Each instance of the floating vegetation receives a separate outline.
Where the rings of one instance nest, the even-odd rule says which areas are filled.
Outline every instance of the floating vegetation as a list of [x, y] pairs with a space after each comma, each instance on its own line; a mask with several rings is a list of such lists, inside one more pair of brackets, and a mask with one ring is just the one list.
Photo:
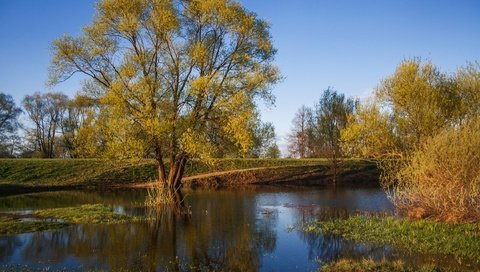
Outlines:
[[42, 231], [50, 231], [59, 229], [76, 223], [85, 224], [111, 224], [136, 221], [144, 220], [144, 218], [115, 213], [111, 207], [100, 204], [89, 204], [76, 207], [59, 208], [40, 210], [28, 215], [8, 214], [0, 214], [0, 234], [15, 234]]
[[27, 233], [41, 231], [50, 231], [55, 230], [71, 225], [70, 223], [64, 222], [42, 221], [38, 219], [32, 218], [33, 220], [26, 221], [20, 218], [16, 218], [15, 215], [5, 214], [0, 214], [0, 235], [7, 235], [23, 233]]
[[77, 207], [57, 208], [53, 209], [49, 209], [37, 211], [34, 214], [41, 217], [46, 218], [62, 219], [69, 222], [73, 223], [92, 224], [109, 224], [143, 220], [143, 217], [135, 217], [123, 214], [114, 213], [111, 207], [101, 204], [88, 204]]

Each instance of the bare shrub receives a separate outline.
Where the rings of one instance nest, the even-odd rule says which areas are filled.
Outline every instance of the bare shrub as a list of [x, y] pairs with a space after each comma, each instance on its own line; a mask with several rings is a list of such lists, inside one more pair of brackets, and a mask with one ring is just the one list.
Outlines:
[[423, 143], [419, 148], [406, 158], [398, 157], [394, 160], [387, 160], [382, 163], [383, 172], [382, 181], [387, 190], [390, 198], [399, 211], [413, 218], [429, 218], [449, 222], [469, 222], [480, 221], [480, 117], [466, 123], [460, 127], [448, 129]]

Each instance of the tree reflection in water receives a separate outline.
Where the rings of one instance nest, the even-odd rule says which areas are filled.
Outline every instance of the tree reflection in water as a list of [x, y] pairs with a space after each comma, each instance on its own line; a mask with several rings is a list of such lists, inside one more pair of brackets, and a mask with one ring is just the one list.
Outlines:
[[176, 207], [165, 207], [161, 209], [145, 209], [144, 214], [152, 219], [141, 222], [110, 225], [78, 225], [57, 231], [28, 234], [24, 246], [18, 246], [18, 236], [0, 237], [1, 253], [0, 264], [24, 263], [33, 267], [72, 268], [90, 269], [151, 271], [158, 270], [207, 270], [230, 271], [257, 271], [261, 265], [262, 255], [274, 251], [277, 237], [274, 228], [277, 217], [260, 217], [254, 198], [232, 192], [204, 192], [203, 195], [197, 194], [183, 204], [190, 205], [195, 209], [191, 214], [179, 213]]
[[16, 236], [7, 236], [1, 237], [0, 242], [0, 261], [2, 260], [6, 260], [14, 258], [13, 256], [15, 252], [15, 249], [21, 247], [23, 244], [20, 238], [20, 234]]

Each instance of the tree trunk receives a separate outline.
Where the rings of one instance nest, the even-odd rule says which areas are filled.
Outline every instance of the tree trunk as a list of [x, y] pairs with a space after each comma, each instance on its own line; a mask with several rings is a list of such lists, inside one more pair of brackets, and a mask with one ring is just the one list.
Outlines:
[[186, 160], [186, 156], [184, 155], [175, 155], [172, 160], [171, 158], [169, 173], [167, 182], [169, 189], [176, 191], [180, 189], [181, 185], [181, 180], [182, 180], [185, 168]]
[[167, 187], [166, 172], [165, 166], [162, 154], [161, 149], [158, 145], [155, 149], [157, 164], [158, 181], [159, 183], [162, 188], [166, 188]]
[[158, 161], [157, 159], [157, 165], [158, 181], [161, 186], [162, 187], [166, 187], [166, 178], [165, 167], [163, 161]]
[[337, 184], [338, 168], [338, 163], [337, 158], [334, 158], [333, 165], [333, 171], [334, 169], [333, 178], [333, 184], [335, 185]]
[[181, 186], [181, 182], [185, 170], [185, 166], [187, 161], [187, 156], [183, 154], [178, 154], [170, 157], [170, 162], [169, 168], [167, 172], [163, 157], [161, 148], [158, 145], [155, 149], [157, 163], [157, 167], [158, 179], [159, 187], [171, 193], [175, 193], [179, 192]]
[[331, 151], [330, 160], [331, 165], [330, 166], [333, 173], [332, 178], [333, 185], [336, 185], [337, 183], [337, 179], [339, 171], [340, 164], [340, 160], [339, 155], [337, 152], [337, 148], [333, 147]]
[[181, 180], [182, 180], [185, 169], [186, 160], [187, 160], [185, 156], [181, 156], [181, 157], [178, 163], [179, 164], [177, 167], [177, 171], [173, 185], [175, 189], [175, 190], [179, 190], [181, 186]]

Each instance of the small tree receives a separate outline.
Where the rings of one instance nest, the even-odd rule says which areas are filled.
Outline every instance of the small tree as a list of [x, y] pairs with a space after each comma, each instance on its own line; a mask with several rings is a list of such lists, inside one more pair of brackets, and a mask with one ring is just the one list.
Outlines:
[[14, 101], [11, 95], [0, 93], [0, 156], [13, 156], [13, 150], [18, 137], [17, 138], [16, 132], [19, 126], [18, 119], [17, 119], [22, 110], [16, 106]]
[[[253, 134], [254, 136], [254, 143], [252, 147], [251, 156], [257, 158], [262, 158], [271, 157], [272, 154], [270, 149], [276, 147], [276, 136], [275, 129], [272, 123], [268, 122], [263, 122], [258, 119], [256, 127]], [[270, 152], [270, 154], [266, 154]]]
[[[99, 2], [94, 22], [85, 28], [82, 36], [78, 38], [67, 36], [54, 41], [54, 54], [50, 73], [52, 83], [62, 82], [75, 73], [81, 73], [92, 79], [104, 89], [99, 101], [103, 102], [107, 130], [107, 149], [118, 150], [138, 150], [136, 155], [154, 152], [158, 166], [158, 175], [161, 186], [175, 190], [179, 188], [187, 159], [195, 157], [208, 159], [215, 150], [208, 138], [212, 129], [231, 138], [239, 149], [246, 153], [252, 143], [251, 127], [257, 98], [271, 99], [270, 88], [279, 78], [277, 70], [272, 63], [276, 51], [272, 45], [267, 23], [261, 20], [253, 13], [247, 11], [236, 2], [227, 0], [214, 1], [192, 0], [104, 0]], [[170, 164], [167, 170], [166, 161]]]
[[340, 131], [346, 127], [349, 115], [353, 112], [355, 103], [353, 99], [346, 99], [343, 94], [339, 94], [329, 88], [323, 92], [322, 96], [316, 106], [316, 128], [318, 132], [317, 137], [321, 139], [323, 145], [322, 149], [325, 153], [330, 162], [333, 175], [333, 180], [335, 184], [340, 166], [342, 157], [341, 140], [341, 136]]
[[468, 64], [464, 67], [460, 68], [455, 75], [454, 79], [456, 84], [458, 95], [462, 102], [458, 105], [460, 108], [460, 123], [464, 123], [466, 120], [480, 116], [480, 62], [473, 62]]
[[68, 97], [66, 95], [59, 93], [48, 93], [42, 94], [37, 92], [32, 95], [27, 95], [23, 100], [23, 106], [28, 116], [34, 125], [34, 129], [28, 130], [34, 143], [35, 149], [43, 153], [45, 157], [52, 158], [55, 156], [55, 148], [58, 141], [57, 133], [61, 125], [61, 121], [65, 112], [68, 101]]
[[292, 122], [293, 127], [288, 135], [288, 150], [291, 156], [303, 158], [310, 157], [312, 154], [312, 139], [313, 141], [312, 133], [313, 113], [311, 109], [303, 105], [301, 106], [297, 112]]
[[446, 221], [478, 221], [478, 176], [479, 124], [478, 115], [480, 107], [480, 75], [478, 63], [471, 63], [458, 70], [456, 74], [450, 75], [440, 72], [431, 62], [423, 62], [419, 59], [410, 59], [400, 63], [393, 74], [381, 82], [375, 94], [375, 103], [360, 105], [355, 113], [350, 116], [347, 128], [342, 131], [342, 138], [345, 142], [345, 149], [353, 154], [379, 159], [378, 163], [382, 172], [381, 179], [396, 207], [412, 217], [429, 217]]
[[271, 144], [273, 145], [268, 146], [268, 147], [264, 155], [265, 158], [276, 159], [281, 157], [282, 155], [280, 150], [277, 144], [275, 143]]

